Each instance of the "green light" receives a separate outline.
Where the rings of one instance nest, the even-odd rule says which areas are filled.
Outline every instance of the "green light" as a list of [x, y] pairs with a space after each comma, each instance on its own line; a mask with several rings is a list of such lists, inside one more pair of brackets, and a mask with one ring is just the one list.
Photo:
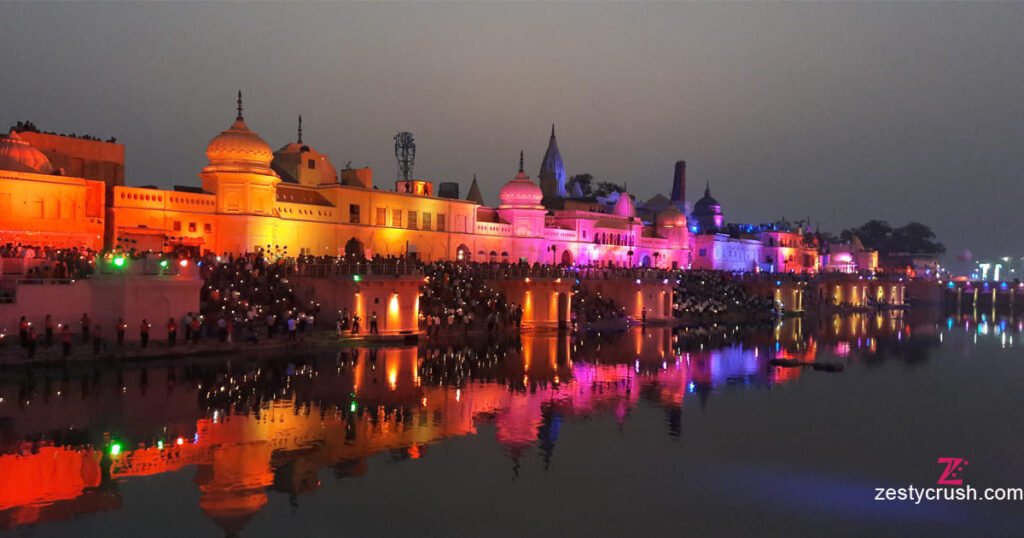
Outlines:
[[354, 401], [350, 403], [350, 411], [352, 412], [356, 412], [357, 408], [357, 403]]
[[123, 257], [114, 257], [112, 261], [114, 266], [119, 267], [123, 267], [125, 263], [125, 258]]
[[158, 440], [157, 445], [157, 446], [159, 450], [163, 450], [164, 446], [164, 442], [162, 440]]
[[357, 282], [361, 281], [361, 276], [359, 275], [353, 275], [353, 280]]
[[167, 260], [162, 260], [159, 262], [159, 266], [162, 268], [167, 268], [169, 264]]
[[110, 453], [112, 456], [116, 456], [120, 454], [122, 448], [120, 443], [115, 443], [111, 445], [110, 449]]

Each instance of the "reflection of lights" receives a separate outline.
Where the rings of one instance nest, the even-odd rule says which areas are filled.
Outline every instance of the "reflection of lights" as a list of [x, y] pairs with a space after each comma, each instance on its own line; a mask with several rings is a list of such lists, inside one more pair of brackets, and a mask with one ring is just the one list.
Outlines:
[[110, 447], [110, 453], [112, 456], [116, 456], [120, 454], [122, 449], [122, 447], [120, 443], [113, 443]]
[[690, 381], [687, 386], [687, 391], [691, 393], [695, 392], [696, 386], [695, 382], [691, 381]]

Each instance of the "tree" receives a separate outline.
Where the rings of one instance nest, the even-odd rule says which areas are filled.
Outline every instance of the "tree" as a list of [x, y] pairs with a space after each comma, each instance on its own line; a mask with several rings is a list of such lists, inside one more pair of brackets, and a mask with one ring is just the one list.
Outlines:
[[593, 196], [593, 189], [592, 185], [593, 181], [593, 176], [589, 173], [582, 173], [574, 176], [570, 179], [567, 186], [570, 192], [574, 183], [579, 183], [580, 189], [584, 196]]
[[910, 222], [904, 226], [894, 230], [890, 239], [890, 252], [900, 252], [918, 254], [941, 254], [945, 252], [945, 247], [936, 240], [936, 235], [930, 227], [918, 222]]
[[886, 221], [878, 220], [872, 220], [857, 228], [844, 230], [841, 235], [842, 240], [851, 242], [855, 235], [866, 248], [877, 250], [881, 254], [901, 253], [922, 254], [941, 254], [945, 252], [945, 247], [937, 241], [934, 232], [926, 225], [916, 222], [911, 222], [899, 228], [894, 229]]
[[603, 181], [596, 184], [597, 186], [593, 193], [597, 196], [607, 196], [614, 192], [622, 193], [626, 190], [624, 186], [611, 182]]

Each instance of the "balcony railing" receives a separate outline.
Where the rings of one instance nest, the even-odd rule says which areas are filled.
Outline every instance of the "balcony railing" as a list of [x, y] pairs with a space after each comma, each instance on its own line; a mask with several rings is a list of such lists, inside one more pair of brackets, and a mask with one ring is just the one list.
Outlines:
[[415, 263], [403, 262], [351, 262], [329, 263], [299, 263], [294, 266], [294, 274], [301, 277], [318, 278], [332, 278], [351, 277], [356, 275], [363, 276], [423, 276], [423, 267]]

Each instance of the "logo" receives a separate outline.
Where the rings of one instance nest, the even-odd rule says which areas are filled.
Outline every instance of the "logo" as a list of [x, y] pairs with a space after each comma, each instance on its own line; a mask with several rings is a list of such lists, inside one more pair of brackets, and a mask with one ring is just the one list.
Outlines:
[[962, 458], [950, 457], [940, 457], [937, 461], [938, 464], [946, 466], [941, 473], [937, 481], [937, 485], [948, 485], [959, 486], [963, 485], [963, 480], [961, 476], [964, 466], [968, 465], [968, 461]]

